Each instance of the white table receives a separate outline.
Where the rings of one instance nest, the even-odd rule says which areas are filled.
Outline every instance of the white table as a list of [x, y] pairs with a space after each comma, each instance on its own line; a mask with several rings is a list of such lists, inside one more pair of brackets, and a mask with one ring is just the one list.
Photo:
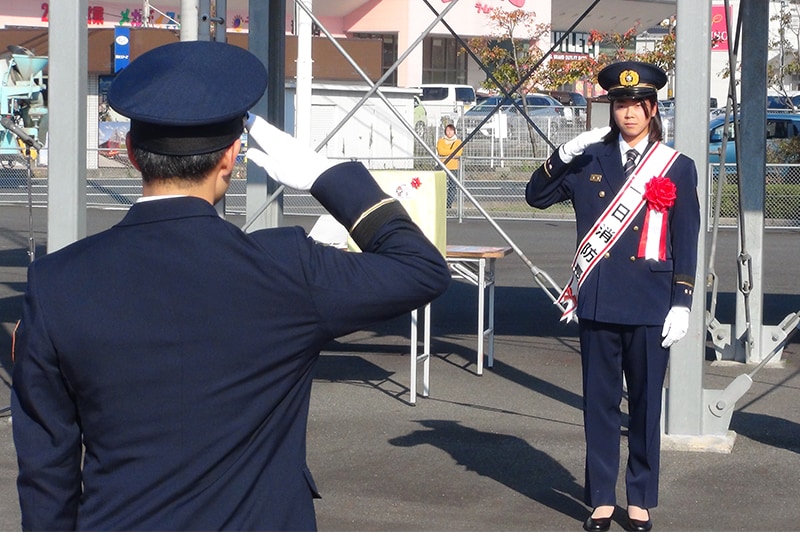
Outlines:
[[[494, 342], [495, 265], [496, 260], [512, 253], [512, 247], [502, 246], [486, 246], [446, 245], [446, 259], [453, 279], [461, 279], [478, 287], [478, 299], [477, 308], [478, 320], [477, 375], [483, 375], [484, 359], [484, 340], [486, 343], [487, 367], [491, 368], [493, 364]], [[416, 404], [417, 363], [423, 362], [423, 387], [422, 394], [425, 398], [429, 395], [430, 351], [430, 330], [431, 312], [430, 303], [422, 308], [411, 312], [410, 392], [410, 404]], [[424, 314], [423, 318], [422, 353], [419, 344], [419, 312]], [[487, 291], [488, 293], [488, 316], [486, 308]]]

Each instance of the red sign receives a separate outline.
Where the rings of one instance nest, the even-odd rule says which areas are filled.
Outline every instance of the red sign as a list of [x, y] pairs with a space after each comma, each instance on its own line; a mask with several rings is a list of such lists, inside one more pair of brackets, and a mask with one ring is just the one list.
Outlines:
[[712, 8], [711, 29], [712, 51], [728, 51], [728, 34], [725, 9], [725, 6], [721, 5], [714, 5]]

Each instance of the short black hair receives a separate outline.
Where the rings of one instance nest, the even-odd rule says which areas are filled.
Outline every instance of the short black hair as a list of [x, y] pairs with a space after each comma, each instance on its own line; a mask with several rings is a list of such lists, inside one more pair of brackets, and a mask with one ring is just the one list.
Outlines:
[[202, 154], [184, 155], [179, 156], [159, 154], [135, 146], [129, 147], [140, 170], [144, 183], [150, 183], [157, 181], [181, 180], [186, 182], [197, 183], [202, 182], [211, 170], [215, 168], [228, 148]]

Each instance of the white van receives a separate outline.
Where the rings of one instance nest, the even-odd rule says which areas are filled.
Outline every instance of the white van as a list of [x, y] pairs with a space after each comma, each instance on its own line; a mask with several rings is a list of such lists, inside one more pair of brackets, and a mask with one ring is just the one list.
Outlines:
[[458, 84], [423, 84], [419, 86], [421, 102], [427, 113], [428, 126], [445, 125], [449, 123], [455, 124], [462, 113], [471, 108], [476, 102], [476, 94], [473, 86]]

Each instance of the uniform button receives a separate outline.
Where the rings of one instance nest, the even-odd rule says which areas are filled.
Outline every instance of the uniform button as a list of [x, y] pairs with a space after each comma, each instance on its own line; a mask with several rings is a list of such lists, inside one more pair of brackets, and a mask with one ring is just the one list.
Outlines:
[[633, 231], [639, 231], [639, 227], [638, 226], [634, 226], [633, 229]]
[[636, 259], [636, 257], [634, 256], [630, 256], [630, 261], [634, 262]]
[[610, 253], [608, 252], [604, 254], [604, 256], [606, 259], [610, 258]]
[[605, 197], [605, 193], [604, 191], [600, 191], [599, 193], [599, 197], [601, 198]]

